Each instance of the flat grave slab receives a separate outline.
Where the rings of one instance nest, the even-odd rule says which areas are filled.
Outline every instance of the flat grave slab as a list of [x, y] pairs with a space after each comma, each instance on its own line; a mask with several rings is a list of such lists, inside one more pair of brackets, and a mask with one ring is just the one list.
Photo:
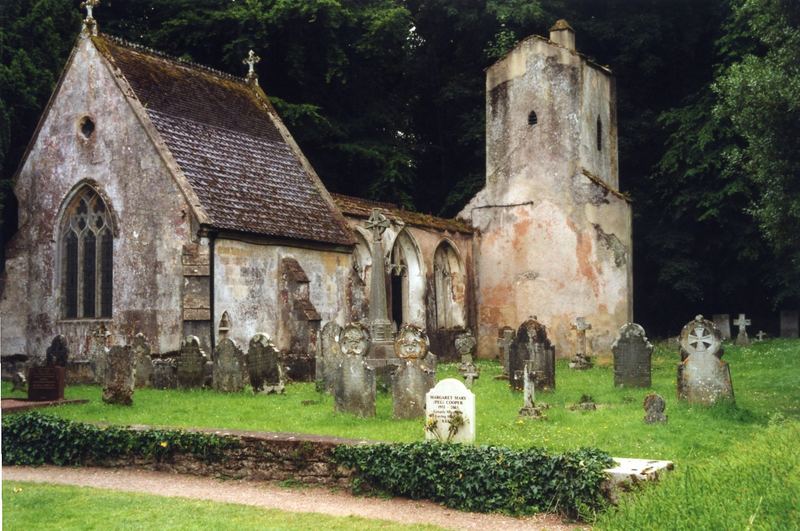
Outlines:
[[613, 487], [645, 481], [656, 481], [664, 471], [670, 471], [674, 469], [674, 464], [672, 461], [660, 460], [654, 460], [631, 458], [620, 458], [614, 457], [615, 466], [604, 471], [609, 478]]

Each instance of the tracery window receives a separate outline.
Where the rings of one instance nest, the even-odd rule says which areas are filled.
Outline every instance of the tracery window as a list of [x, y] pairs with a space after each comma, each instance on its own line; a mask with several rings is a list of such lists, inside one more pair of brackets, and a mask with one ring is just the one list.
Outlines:
[[113, 238], [109, 213], [104, 201], [91, 187], [85, 186], [73, 199], [65, 212], [61, 239], [62, 253], [62, 272], [63, 314], [64, 318], [101, 318], [110, 317], [112, 308], [113, 256]]

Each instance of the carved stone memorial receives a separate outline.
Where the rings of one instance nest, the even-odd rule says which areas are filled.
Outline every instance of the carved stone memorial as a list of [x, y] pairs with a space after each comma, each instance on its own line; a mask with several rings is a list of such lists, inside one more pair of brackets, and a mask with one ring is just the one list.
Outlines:
[[427, 418], [425, 428], [425, 436], [427, 440], [437, 440], [442, 442], [465, 443], [474, 443], [476, 430], [475, 419], [475, 396], [461, 381], [451, 378], [447, 378], [437, 383], [426, 395], [426, 408]]
[[511, 353], [511, 346], [513, 343], [515, 336], [515, 332], [513, 328], [505, 326], [499, 329], [497, 341], [497, 345], [499, 350], [500, 360], [503, 368], [503, 372], [499, 379], [509, 379], [509, 365]]
[[644, 400], [643, 405], [645, 412], [644, 422], [649, 424], [656, 423], [663, 423], [667, 422], [667, 417], [664, 412], [665, 412], [666, 404], [664, 398], [655, 393], [649, 393]]
[[635, 323], [627, 323], [620, 328], [619, 333], [612, 346], [612, 350], [614, 358], [614, 385], [620, 387], [651, 387], [651, 359], [653, 348], [646, 336], [644, 328]]
[[480, 370], [475, 366], [473, 358], [477, 343], [471, 332], [468, 330], [463, 333], [458, 335], [455, 339], [455, 347], [460, 356], [459, 372], [465, 380], [467, 387], [471, 388], [474, 380], [479, 378]]
[[64, 391], [66, 379], [66, 368], [69, 352], [64, 336], [58, 335], [53, 340], [46, 352], [45, 367], [30, 367], [27, 377], [28, 383], [28, 400], [36, 401], [53, 400], [60, 400], [64, 398]]
[[104, 385], [107, 366], [107, 360], [109, 349], [111, 334], [105, 327], [105, 325], [101, 323], [92, 333], [89, 339], [89, 361], [93, 368], [95, 377], [94, 382], [100, 385]]
[[546, 408], [542, 405], [537, 405], [535, 401], [535, 371], [533, 371], [533, 363], [529, 360], [525, 362], [523, 371], [524, 385], [523, 394], [524, 400], [523, 407], [519, 410], [519, 415], [524, 417], [539, 418], [544, 418], [543, 410]]
[[144, 335], [140, 333], [135, 336], [131, 345], [133, 350], [135, 361], [135, 388], [150, 387], [153, 373], [153, 362], [150, 356], [150, 348], [146, 341]]
[[180, 356], [177, 362], [177, 387], [185, 389], [203, 387], [205, 382], [205, 368], [208, 358], [206, 354], [201, 348], [199, 338], [195, 336], [186, 336], [182, 343]]
[[63, 335], [57, 335], [51, 343], [46, 352], [46, 367], [59, 367], [66, 368], [68, 361], [69, 350], [65, 339]]
[[177, 388], [177, 360], [174, 358], [161, 358], [152, 360], [152, 367], [151, 386], [155, 389], [173, 389]]
[[749, 345], [750, 341], [746, 329], [746, 327], [751, 324], [751, 320], [747, 319], [744, 313], [740, 313], [738, 319], [734, 320], [733, 324], [738, 327], [738, 333], [735, 342], [736, 345], [745, 346]]
[[329, 393], [333, 392], [334, 385], [337, 369], [342, 360], [342, 355], [336, 338], [341, 333], [342, 327], [335, 322], [331, 321], [324, 325], [321, 331], [319, 355], [317, 358], [317, 373], [318, 389]]
[[108, 353], [108, 362], [103, 391], [102, 401], [111, 404], [125, 405], [129, 406], [132, 405], [132, 399], [134, 391], [134, 375], [135, 369], [133, 352], [131, 346], [127, 345], [123, 346], [112, 346]]
[[723, 355], [721, 335], [712, 322], [698, 315], [695, 319], [683, 327], [680, 337], [681, 355], [683, 361], [678, 367], [678, 376], [677, 385], [679, 398], [693, 403], [712, 404], [721, 399], [733, 399], [734, 395], [729, 366], [720, 359]]
[[376, 386], [375, 371], [366, 363], [365, 358], [369, 350], [370, 340], [368, 329], [360, 323], [351, 323], [342, 328], [338, 338], [338, 342], [342, 355], [342, 360], [338, 366], [334, 388], [334, 403], [336, 411], [350, 413], [363, 417], [370, 417], [375, 416], [375, 408]]
[[392, 378], [393, 416], [397, 418], [407, 419], [425, 416], [425, 395], [435, 384], [435, 373], [424, 365], [424, 361], [428, 353], [429, 344], [427, 336], [424, 331], [413, 325], [404, 325], [398, 332], [395, 342], [395, 354], [401, 361]]
[[720, 332], [722, 340], [731, 340], [731, 335], [730, 314], [715, 314], [712, 316], [712, 320]]
[[218, 391], [223, 392], [239, 392], [243, 390], [244, 386], [243, 370], [244, 368], [244, 355], [242, 351], [232, 339], [226, 337], [219, 341], [213, 355], [213, 388]]
[[576, 338], [575, 355], [570, 361], [569, 366], [571, 369], [584, 370], [591, 368], [593, 364], [589, 355], [586, 343], [586, 332], [592, 329], [592, 325], [586, 321], [584, 317], [577, 317], [575, 323], [571, 326], [576, 332]]
[[249, 344], [247, 359], [247, 367], [251, 385], [254, 393], [270, 394], [275, 393], [284, 393], [285, 381], [278, 351], [268, 336], [262, 333], [254, 335]]
[[519, 328], [510, 349], [509, 370], [509, 381], [512, 389], [519, 391], [524, 390], [524, 361], [532, 360], [536, 389], [543, 391], [550, 391], [555, 390], [555, 349], [550, 342], [547, 336], [546, 327], [537, 321], [535, 316], [522, 323]]

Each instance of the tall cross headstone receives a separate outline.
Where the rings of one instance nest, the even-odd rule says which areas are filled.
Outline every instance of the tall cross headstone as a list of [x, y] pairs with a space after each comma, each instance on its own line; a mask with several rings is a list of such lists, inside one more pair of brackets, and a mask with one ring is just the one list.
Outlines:
[[461, 358], [461, 362], [459, 366], [459, 371], [464, 378], [468, 388], [471, 388], [475, 379], [479, 378], [479, 369], [474, 365], [473, 356], [477, 343], [471, 331], [467, 330], [463, 333], [458, 335], [455, 340], [455, 347]]
[[733, 324], [739, 328], [739, 329], [735, 343], [737, 345], [749, 345], [750, 343], [749, 338], [746, 331], [746, 327], [751, 324], [751, 320], [747, 319], [746, 318], [744, 313], [740, 313], [738, 319], [734, 320]]
[[694, 320], [686, 324], [681, 332], [680, 343], [682, 363], [678, 365], [678, 380], [677, 385], [679, 398], [689, 402], [709, 405], [721, 399], [734, 397], [729, 365], [721, 360], [723, 355], [721, 335], [719, 331], [711, 321], [704, 319], [702, 315], [698, 315]]
[[509, 379], [509, 363], [511, 350], [511, 346], [514, 340], [515, 332], [513, 328], [505, 326], [499, 330], [499, 335], [497, 339], [497, 343], [500, 353], [503, 370], [502, 378]]
[[592, 325], [586, 321], [585, 317], [577, 317], [575, 323], [570, 327], [576, 331], [576, 350], [575, 355], [569, 364], [570, 368], [581, 370], [591, 368], [592, 366], [592, 361], [587, 353], [586, 344], [586, 331], [592, 329]]
[[248, 66], [248, 71], [245, 77], [246, 81], [253, 83], [258, 84], [258, 80], [255, 71], [255, 65], [262, 59], [254, 53], [253, 49], [250, 49], [247, 57], [242, 62]]
[[371, 339], [378, 342], [392, 340], [392, 324], [388, 317], [386, 290], [384, 253], [382, 243], [382, 235], [390, 225], [388, 220], [378, 209], [373, 209], [371, 216], [367, 221], [366, 228], [372, 232], [371, 252], [372, 266], [369, 312], [369, 319]]
[[762, 330], [760, 330], [756, 336], [758, 341], [760, 342], [764, 340], [764, 338], [768, 335]]

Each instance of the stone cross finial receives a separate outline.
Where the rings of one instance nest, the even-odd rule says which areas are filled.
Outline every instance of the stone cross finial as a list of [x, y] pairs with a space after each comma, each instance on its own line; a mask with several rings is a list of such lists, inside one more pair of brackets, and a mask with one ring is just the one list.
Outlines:
[[370, 217], [367, 221], [366, 228], [372, 232], [374, 241], [380, 241], [383, 233], [390, 225], [388, 219], [377, 209], [373, 209]]
[[251, 49], [248, 54], [247, 58], [242, 61], [244, 64], [248, 65], [248, 72], [246, 76], [246, 80], [251, 81], [257, 81], [257, 76], [255, 72], [254, 65], [260, 62], [261, 58], [255, 54], [253, 50]]
[[84, 0], [79, 6], [86, 9], [86, 17], [83, 22], [83, 26], [84, 30], [89, 32], [93, 35], [97, 35], [97, 26], [96, 21], [93, 16], [93, 8], [97, 7], [100, 3], [100, 0]]

